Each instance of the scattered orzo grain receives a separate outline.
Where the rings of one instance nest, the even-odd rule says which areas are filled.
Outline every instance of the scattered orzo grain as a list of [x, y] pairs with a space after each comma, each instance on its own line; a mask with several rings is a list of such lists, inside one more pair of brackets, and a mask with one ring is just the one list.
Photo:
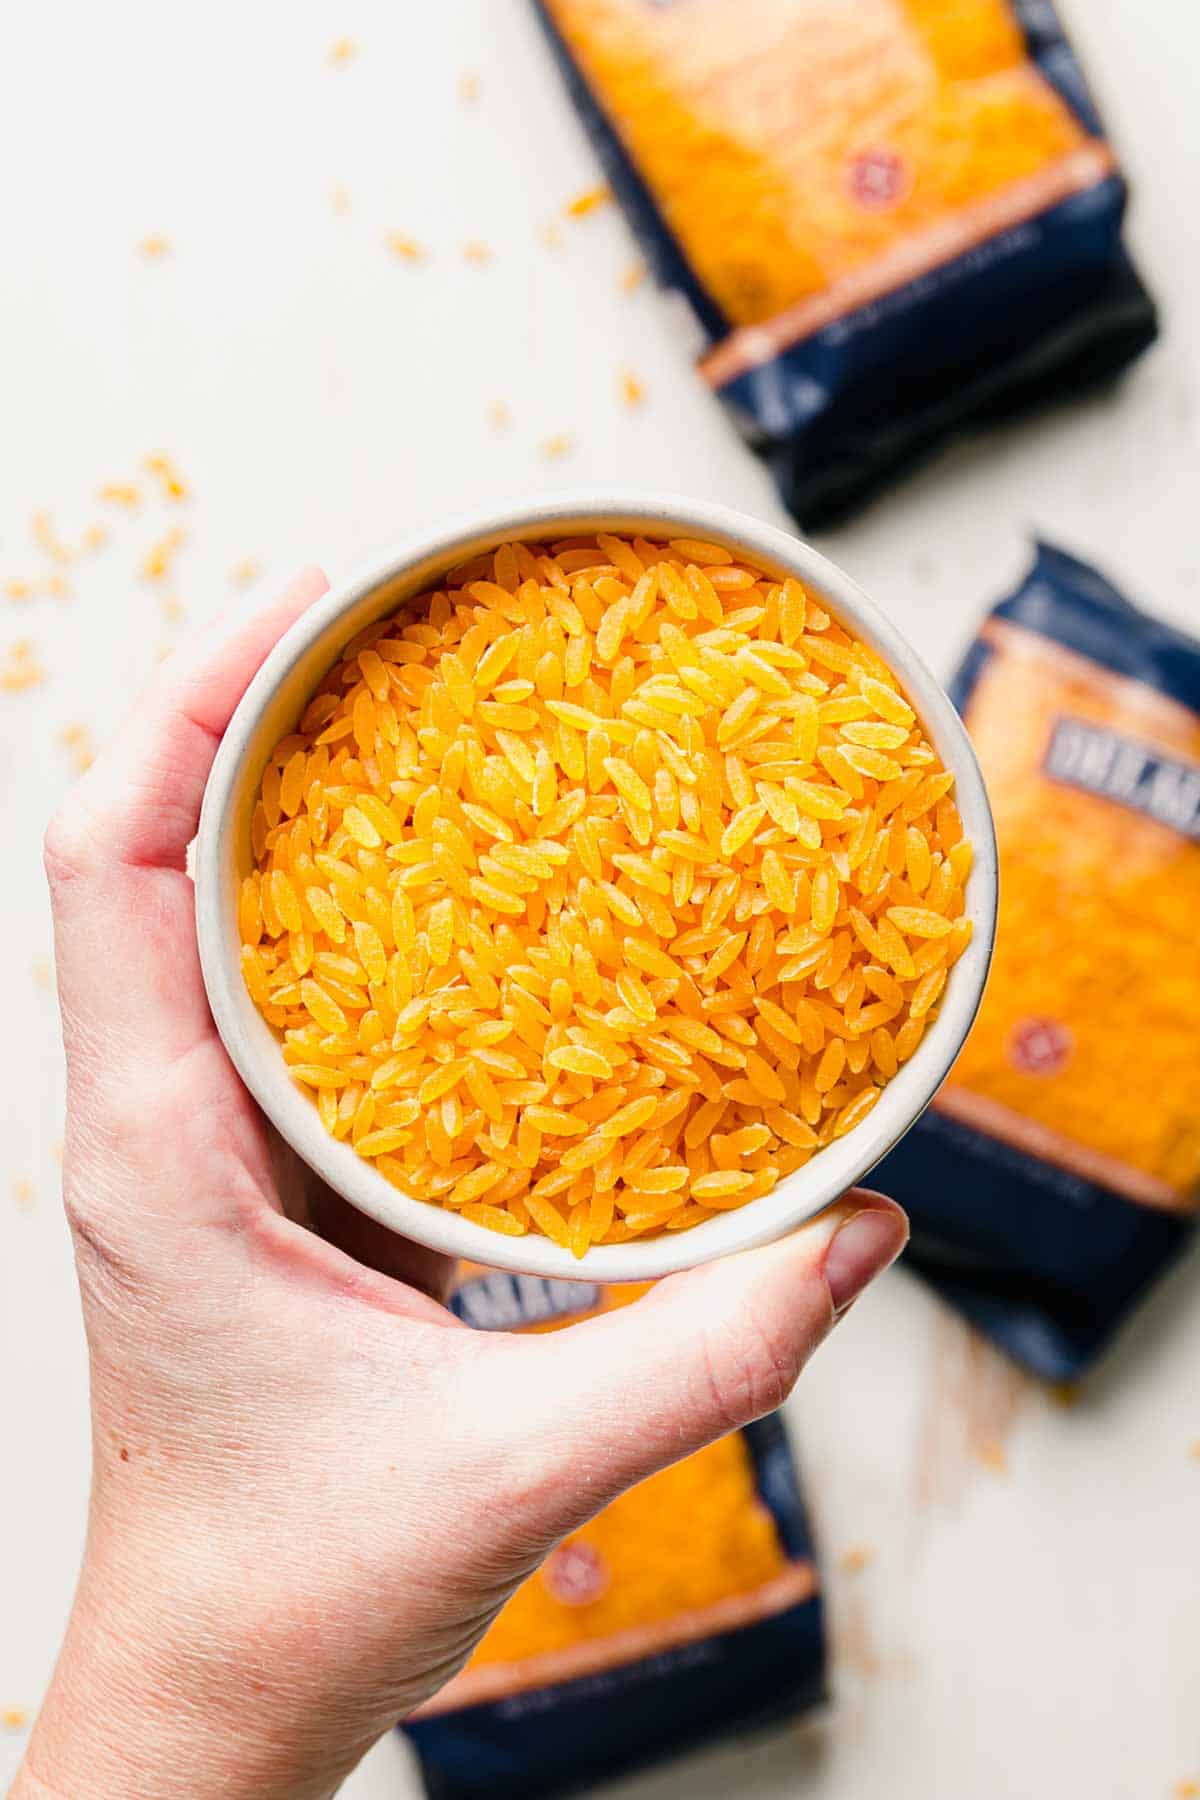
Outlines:
[[401, 260], [416, 264], [427, 261], [427, 253], [421, 245], [409, 236], [397, 231], [387, 233], [385, 240], [386, 246]]
[[175, 559], [187, 536], [182, 529], [175, 527], [168, 531], [147, 550], [140, 566], [140, 574], [144, 580], [157, 581], [165, 579], [171, 571]]
[[332, 43], [328, 52], [327, 60], [331, 66], [342, 67], [346, 65], [356, 57], [359, 47], [355, 40], [348, 37], [340, 37]]
[[[865, 1116], [934, 1016], [942, 975], [970, 940], [962, 891], [971, 858], [938, 760], [888, 669], [797, 582], [766, 576], [719, 545], [683, 537], [667, 543], [602, 534], [549, 544], [508, 543], [449, 573], [438, 589], [354, 638], [267, 765], [252, 825], [254, 864], [239, 901], [245, 982], [327, 1125], [402, 1190], [511, 1235], [536, 1230], [573, 1251], [691, 1225], [761, 1195]], [[857, 769], [844, 755], [852, 725], [891, 725], [887, 772]]]
[[132, 509], [138, 506], [140, 499], [140, 491], [135, 484], [127, 482], [111, 482], [103, 484], [99, 489], [97, 497], [104, 502]]
[[47, 510], [40, 508], [34, 511], [31, 521], [31, 535], [35, 544], [49, 559], [61, 565], [72, 561], [72, 553], [57, 531]]
[[148, 260], [161, 260], [170, 254], [171, 246], [170, 241], [165, 235], [158, 233], [152, 233], [145, 236], [140, 242], [138, 247], [142, 256]]
[[58, 734], [58, 741], [69, 753], [75, 772], [80, 775], [86, 772], [95, 759], [95, 746], [90, 730], [85, 724], [77, 723], [66, 727]]
[[480, 240], [469, 240], [463, 247], [464, 260], [480, 266], [488, 264], [492, 259], [493, 253], [489, 245]]
[[626, 367], [620, 371], [619, 382], [621, 398], [626, 406], [633, 409], [643, 403], [646, 393], [644, 382], [630, 369]]
[[66, 598], [71, 594], [70, 585], [59, 569], [54, 569], [48, 575], [31, 578], [19, 577], [7, 579], [2, 586], [5, 597], [17, 601], [26, 601], [41, 597]]
[[565, 211], [568, 216], [575, 219], [586, 217], [612, 200], [612, 192], [607, 184], [601, 183], [580, 191], [567, 202]]
[[44, 669], [38, 660], [36, 652], [29, 640], [19, 640], [10, 646], [8, 653], [0, 663], [0, 692], [20, 692], [41, 684], [46, 678]]
[[542, 453], [546, 458], [553, 460], [560, 459], [570, 454], [574, 447], [574, 441], [568, 433], [557, 433], [543, 440], [541, 447]]
[[152, 452], [144, 458], [144, 468], [158, 480], [162, 497], [173, 502], [184, 502], [190, 498], [190, 489], [172, 459], [164, 452]]

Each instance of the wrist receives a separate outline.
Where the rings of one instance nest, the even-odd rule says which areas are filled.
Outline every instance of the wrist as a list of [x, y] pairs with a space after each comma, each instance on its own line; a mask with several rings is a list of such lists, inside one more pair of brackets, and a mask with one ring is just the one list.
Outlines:
[[314, 1690], [312, 1666], [285, 1689], [254, 1654], [214, 1622], [211, 1631], [186, 1599], [176, 1600], [149, 1572], [140, 1593], [89, 1559], [84, 1567], [61, 1655], [12, 1792], [12, 1800], [160, 1800], [165, 1793], [186, 1793], [189, 1800], [329, 1800], [381, 1729], [364, 1721], [331, 1720], [327, 1697]]

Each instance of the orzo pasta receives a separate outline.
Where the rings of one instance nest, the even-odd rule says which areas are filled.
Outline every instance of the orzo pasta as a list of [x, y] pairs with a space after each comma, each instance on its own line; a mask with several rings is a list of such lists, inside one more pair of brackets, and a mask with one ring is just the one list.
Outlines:
[[997, 953], [980, 1015], [932, 1108], [880, 1166], [880, 1183], [910, 1209], [914, 1228], [913, 1263], [1011, 1353], [1051, 1380], [1074, 1380], [1100, 1351], [1125, 1313], [1187, 1241], [1200, 1205], [1200, 1061], [1196, 1050], [1200, 972], [1200, 641], [1135, 607], [1096, 569], [1044, 543], [1023, 583], [990, 616], [968, 653], [954, 691], [981, 761], [996, 821], [1000, 866]]
[[599, 536], [546, 544], [508, 543], [447, 575], [440, 586], [356, 637], [267, 764], [252, 826], [254, 866], [240, 893], [244, 979], [327, 1126], [400, 1189], [509, 1236], [539, 1231], [580, 1257], [590, 1245], [685, 1228], [761, 1195], [867, 1116], [885, 1084], [917, 1047], [970, 932], [962, 891], [971, 860], [946, 772], [889, 669], [795, 579], [777, 580], [713, 543]]
[[[752, 447], [766, 458], [785, 500], [808, 527], [845, 512], [956, 429], [1115, 371], [1154, 339], [1156, 314], [1121, 244], [1125, 187], [1075, 57], [1050, 5], [1013, 0], [534, 0], [580, 117], [648, 263], [700, 351], [700, 370]], [[569, 210], [586, 211], [608, 188], [585, 191]]]

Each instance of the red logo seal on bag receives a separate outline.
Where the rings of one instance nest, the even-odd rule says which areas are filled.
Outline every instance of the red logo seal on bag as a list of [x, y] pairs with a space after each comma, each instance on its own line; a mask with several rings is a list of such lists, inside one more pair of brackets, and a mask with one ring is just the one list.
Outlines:
[[1008, 1050], [1011, 1064], [1023, 1073], [1045, 1076], [1058, 1074], [1069, 1062], [1073, 1049], [1073, 1038], [1068, 1028], [1054, 1018], [1031, 1018], [1018, 1023], [1010, 1036]]
[[547, 1587], [555, 1598], [567, 1605], [585, 1605], [599, 1598], [609, 1585], [609, 1571], [604, 1559], [588, 1543], [576, 1541], [566, 1543], [553, 1552], [545, 1564], [543, 1575]]
[[894, 151], [880, 146], [859, 152], [848, 165], [847, 184], [854, 199], [867, 210], [883, 211], [897, 202], [909, 191], [910, 181], [905, 161]]

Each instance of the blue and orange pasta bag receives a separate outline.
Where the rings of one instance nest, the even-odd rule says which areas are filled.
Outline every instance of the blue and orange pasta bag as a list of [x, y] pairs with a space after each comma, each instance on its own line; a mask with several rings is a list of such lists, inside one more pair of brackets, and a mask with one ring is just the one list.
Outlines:
[[1121, 244], [1126, 190], [1077, 63], [1047, 0], [536, 0], [580, 112], [659, 281], [685, 302], [695, 322], [701, 372], [773, 470], [785, 500], [806, 527], [843, 513], [954, 430], [1115, 371], [1154, 339], [1155, 312]]
[[[466, 1668], [404, 1728], [418, 1755], [427, 1791], [434, 1800], [528, 1800], [580, 1789], [708, 1738], [795, 1714], [823, 1698], [825, 1673], [820, 1588], [813, 1547], [783, 1426], [776, 1415], [724, 1438], [628, 1492], [560, 1546], [503, 1608]], [[547, 1280], [469, 1269], [452, 1303], [461, 1317], [476, 1329], [550, 1329], [636, 1299], [645, 1289]]]
[[989, 617], [951, 688], [980, 758], [995, 818], [1000, 858], [1000, 901], [995, 956], [984, 1002], [964, 1049], [930, 1109], [873, 1177], [909, 1209], [914, 1231], [908, 1258], [982, 1329], [1038, 1374], [1062, 1381], [1080, 1375], [1154, 1277], [1178, 1254], [1192, 1228], [1200, 1183], [1200, 641], [1134, 607], [1097, 570], [1043, 544], [1026, 579]]

